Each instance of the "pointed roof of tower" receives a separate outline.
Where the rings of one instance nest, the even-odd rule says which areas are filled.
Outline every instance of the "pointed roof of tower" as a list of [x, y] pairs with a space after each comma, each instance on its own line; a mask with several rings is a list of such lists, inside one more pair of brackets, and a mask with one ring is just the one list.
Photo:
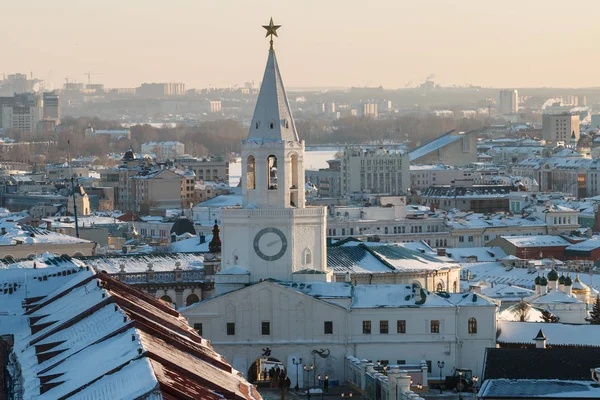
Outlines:
[[299, 141], [299, 137], [297, 133], [291, 110], [286, 93], [274, 50], [271, 43], [267, 62], [263, 78], [247, 140], [252, 141]]

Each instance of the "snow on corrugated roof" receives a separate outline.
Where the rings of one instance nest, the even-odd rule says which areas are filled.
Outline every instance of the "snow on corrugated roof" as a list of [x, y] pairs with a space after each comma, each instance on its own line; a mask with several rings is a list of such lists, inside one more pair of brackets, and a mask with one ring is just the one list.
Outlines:
[[243, 200], [241, 195], [219, 195], [209, 200], [199, 203], [194, 207], [222, 207], [239, 206], [242, 204]]
[[600, 239], [590, 239], [579, 243], [573, 244], [567, 247], [566, 250], [581, 251], [590, 251], [596, 249], [600, 247]]
[[536, 235], [534, 236], [500, 236], [505, 240], [517, 247], [540, 247], [569, 246], [571, 243], [559, 236], [547, 235]]
[[204, 252], [209, 252], [209, 244], [213, 237], [213, 235], [205, 235], [205, 243], [200, 244], [199, 236], [194, 235], [187, 239], [177, 241], [169, 244], [169, 248], [172, 252], [179, 253]]
[[547, 293], [541, 295], [530, 302], [533, 304], [544, 305], [551, 304], [578, 303], [584, 303], [574, 295], [565, 293], [561, 291], [554, 290]]
[[479, 393], [480, 398], [494, 398], [492, 399], [504, 398], [509, 399], [514, 398], [567, 399], [571, 398], [580, 399], [596, 399], [600, 398], [600, 388], [592, 381], [570, 381], [555, 379], [557, 380], [513, 379], [489, 379], [484, 382]]
[[120, 272], [120, 266], [124, 264], [126, 272], [145, 272], [148, 268], [148, 264], [152, 264], [153, 271], [173, 271], [176, 267], [178, 261], [182, 270], [195, 270], [204, 268], [204, 258], [203, 254], [191, 253], [163, 253], [141, 254], [114, 256], [78, 257], [86, 264], [92, 266], [100, 271], [105, 271], [112, 275]]
[[453, 135], [454, 131], [451, 131], [430, 142], [415, 149], [409, 153], [409, 157], [411, 162], [412, 162], [420, 158], [449, 144], [461, 139], [464, 136], [455, 134]]
[[502, 248], [498, 247], [475, 247], [473, 248], [448, 248], [446, 251], [446, 256], [457, 262], [463, 263], [467, 261], [471, 258], [476, 258], [476, 262], [493, 262], [505, 258], [506, 254]]
[[391, 284], [393, 285], [359, 285], [354, 288], [352, 308], [388, 308], [411, 307], [419, 306], [422, 307], [453, 307], [453, 304], [447, 300], [433, 293], [427, 292], [424, 304], [417, 304], [418, 297], [413, 292], [413, 285]]
[[307, 295], [319, 298], [350, 298], [352, 294], [352, 285], [344, 282], [317, 282], [311, 283], [281, 282], [277, 282], [278, 284]]
[[541, 329], [547, 338], [548, 345], [570, 345], [593, 346], [600, 346], [600, 325], [578, 325], [555, 323], [531, 322], [515, 322], [498, 320], [498, 329], [500, 333], [498, 338], [498, 342], [503, 343], [526, 343], [533, 344], [532, 338], [536, 337], [538, 331]]

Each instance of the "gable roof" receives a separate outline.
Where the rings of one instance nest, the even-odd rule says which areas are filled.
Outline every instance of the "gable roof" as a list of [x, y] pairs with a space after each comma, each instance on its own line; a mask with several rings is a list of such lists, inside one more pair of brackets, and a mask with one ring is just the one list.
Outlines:
[[452, 134], [456, 131], [452, 130], [447, 132], [441, 136], [413, 150], [409, 153], [409, 157], [411, 162], [423, 157], [441, 148], [462, 138], [465, 135]]

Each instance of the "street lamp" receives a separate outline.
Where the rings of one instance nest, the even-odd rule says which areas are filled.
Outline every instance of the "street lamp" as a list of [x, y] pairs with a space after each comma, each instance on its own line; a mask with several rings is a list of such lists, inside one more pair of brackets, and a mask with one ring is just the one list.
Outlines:
[[298, 392], [299, 388], [299, 381], [298, 370], [299, 366], [302, 362], [302, 358], [298, 358], [300, 359], [296, 362], [296, 360], [294, 357], [292, 360], [293, 363], [296, 367], [296, 380], [295, 391]]
[[351, 399], [353, 397], [353, 393], [351, 392], [348, 394], [342, 393], [341, 396], [343, 398], [347, 398]]
[[[323, 399], [324, 393], [328, 385], [328, 375], [324, 376], [323, 387], [321, 391], [321, 399]], [[317, 379], [320, 383], [321, 379], [321, 375], [320, 374], [317, 377]]]
[[462, 385], [461, 383], [462, 379], [462, 375], [463, 371], [458, 370], [460, 371], [458, 371], [459, 379], [457, 386], [459, 393], [462, 392]]
[[439, 361], [438, 359], [437, 364], [440, 369], [440, 393], [443, 393], [442, 384], [443, 380], [442, 376], [443, 376], [442, 370], [443, 372], [443, 367], [445, 366], [445, 362], [443, 361]]
[[418, 388], [419, 392], [423, 389], [423, 385], [420, 383], [417, 384], [417, 390]]
[[308, 368], [305, 364], [303, 367], [304, 372], [305, 372], [308, 374], [307, 379], [307, 400], [310, 400], [310, 375], [311, 371], [314, 371], [314, 365], [311, 364]]
[[472, 381], [473, 379], [473, 392], [475, 393], [477, 392], [476, 387], [477, 389], [477, 383], [479, 379], [477, 376], [473, 376]]

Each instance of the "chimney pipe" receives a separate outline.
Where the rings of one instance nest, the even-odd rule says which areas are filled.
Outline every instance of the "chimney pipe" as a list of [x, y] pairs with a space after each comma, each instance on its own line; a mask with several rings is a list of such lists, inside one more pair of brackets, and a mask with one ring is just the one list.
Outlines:
[[204, 244], [206, 242], [206, 238], [204, 234], [202, 233], [200, 233], [199, 238], [199, 244]]

